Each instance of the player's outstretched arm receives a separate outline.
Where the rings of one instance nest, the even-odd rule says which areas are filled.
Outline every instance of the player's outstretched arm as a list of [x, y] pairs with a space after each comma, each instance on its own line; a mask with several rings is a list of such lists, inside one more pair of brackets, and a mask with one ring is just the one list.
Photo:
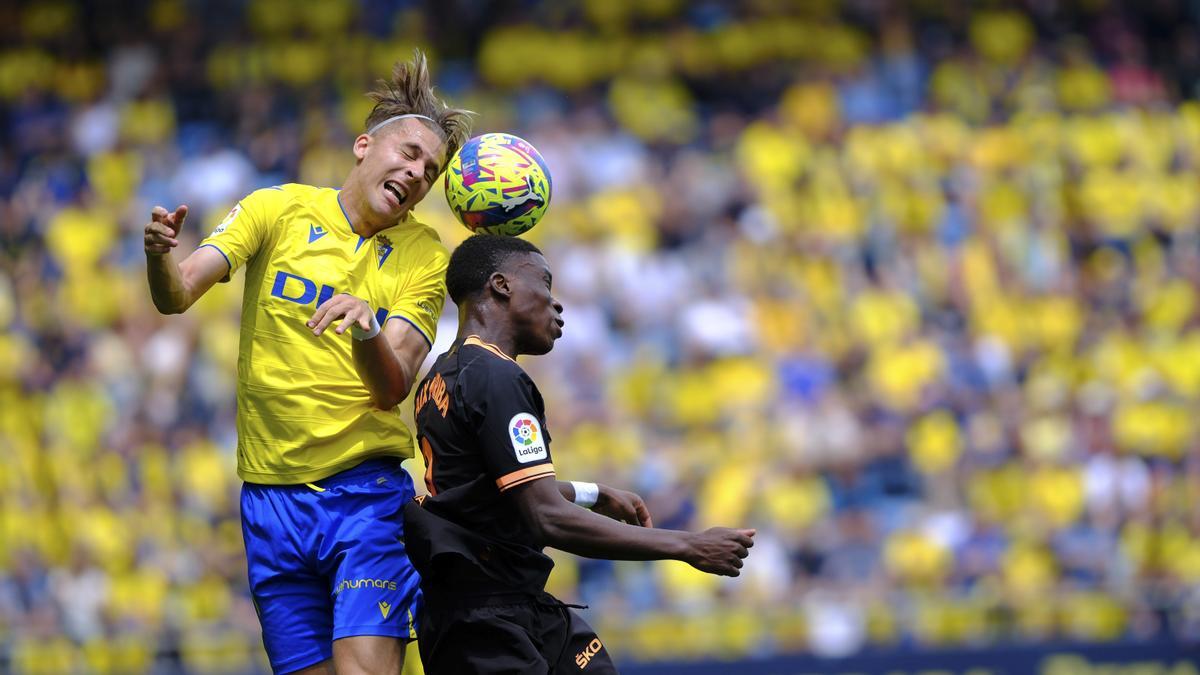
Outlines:
[[[648, 527], [653, 527], [652, 519], [648, 509], [640, 496], [635, 493], [610, 487], [602, 484], [594, 484], [598, 491], [595, 503], [590, 507], [593, 512], [621, 522]], [[577, 504], [575, 485], [570, 481], [557, 481], [557, 487], [563, 498]]]
[[512, 488], [509, 492], [523, 518], [543, 544], [579, 555], [595, 558], [630, 560], [674, 559], [683, 561], [702, 571], [727, 576], [738, 576], [749, 548], [753, 545], [754, 529], [713, 528], [699, 533], [632, 526], [582, 509], [565, 499], [555, 480], [540, 479]]
[[348, 294], [338, 294], [320, 305], [306, 324], [318, 337], [336, 321], [333, 332], [340, 335], [350, 330], [354, 339], [352, 351], [356, 370], [371, 394], [373, 405], [382, 410], [389, 410], [399, 404], [407, 397], [419, 368], [429, 351], [429, 344], [421, 333], [405, 321], [389, 321], [381, 327], [365, 301]]
[[175, 261], [171, 251], [179, 244], [177, 237], [188, 212], [187, 205], [180, 205], [172, 214], [160, 206], [153, 207], [151, 220], [144, 229], [144, 248], [147, 260], [147, 276], [152, 299], [157, 310], [163, 314], [175, 314], [184, 312], [213, 285], [229, 272], [229, 264], [221, 253], [209, 247], [200, 247], [181, 263]]

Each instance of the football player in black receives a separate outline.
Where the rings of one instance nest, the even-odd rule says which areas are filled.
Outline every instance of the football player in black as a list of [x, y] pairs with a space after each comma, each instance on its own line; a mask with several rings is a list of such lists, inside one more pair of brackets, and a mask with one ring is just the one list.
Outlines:
[[426, 462], [425, 482], [430, 496], [408, 504], [404, 509], [407, 552], [422, 576], [424, 603], [418, 625], [418, 643], [425, 669], [432, 675], [466, 673], [616, 672], [602, 641], [577, 614], [543, 590], [553, 563], [541, 550], [546, 545], [586, 557], [631, 560], [676, 559], [713, 574], [738, 576], [755, 530], [718, 528], [697, 532], [653, 529], [648, 511], [637, 495], [595, 484], [556, 481], [543, 400], [534, 382], [514, 359], [521, 354], [545, 355], [562, 333], [562, 307], [551, 294], [551, 272], [540, 250], [521, 238], [477, 234], [464, 241], [452, 254], [447, 272], [448, 292], [459, 308], [459, 331], [453, 346], [439, 357], [419, 387], [415, 401], [418, 442]]

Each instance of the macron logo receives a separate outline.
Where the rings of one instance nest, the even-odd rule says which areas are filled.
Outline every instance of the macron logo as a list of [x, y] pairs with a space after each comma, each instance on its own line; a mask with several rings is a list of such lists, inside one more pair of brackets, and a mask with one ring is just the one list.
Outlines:
[[314, 242], [327, 234], [323, 227], [314, 224], [310, 224], [310, 231], [308, 241], [310, 244]]

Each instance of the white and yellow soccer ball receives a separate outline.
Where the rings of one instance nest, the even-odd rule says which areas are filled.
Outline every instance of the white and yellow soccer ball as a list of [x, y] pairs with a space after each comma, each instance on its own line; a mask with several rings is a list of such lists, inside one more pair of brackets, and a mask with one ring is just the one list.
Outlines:
[[551, 198], [551, 177], [543, 158], [530, 143], [514, 135], [503, 133], [488, 133], [469, 139], [452, 159], [445, 173], [445, 194], [449, 207], [461, 223], [473, 232], [517, 236], [531, 229], [545, 214]]

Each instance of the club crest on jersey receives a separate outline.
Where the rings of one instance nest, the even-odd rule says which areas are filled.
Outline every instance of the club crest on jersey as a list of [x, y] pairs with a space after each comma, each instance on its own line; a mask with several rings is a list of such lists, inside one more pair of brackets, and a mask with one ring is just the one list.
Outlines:
[[393, 245], [385, 240], [381, 240], [381, 241], [377, 248], [378, 262], [378, 268], [382, 268], [383, 264], [393, 251]]
[[509, 421], [510, 440], [518, 462], [523, 463], [546, 459], [547, 453], [544, 435], [536, 418], [528, 413], [518, 413]]

